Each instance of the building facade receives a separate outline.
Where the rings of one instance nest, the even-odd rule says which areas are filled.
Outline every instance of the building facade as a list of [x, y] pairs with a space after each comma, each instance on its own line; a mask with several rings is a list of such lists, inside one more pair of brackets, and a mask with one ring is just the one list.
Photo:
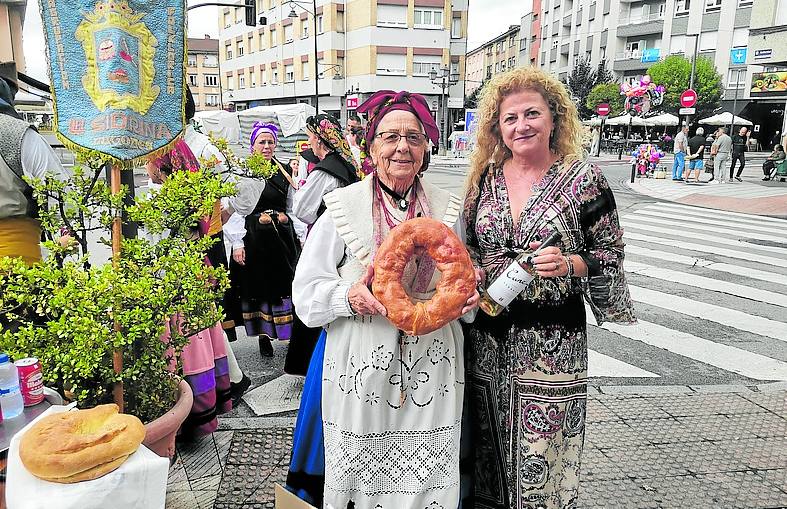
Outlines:
[[465, 80], [465, 94], [470, 96], [486, 80], [497, 74], [513, 68], [519, 66], [520, 41], [520, 25], [511, 25], [506, 31], [473, 50], [467, 54]]
[[540, 20], [541, 12], [541, 0], [525, 0], [524, 5], [525, 7], [524, 14], [521, 19], [519, 37], [519, 61], [520, 65], [525, 65], [538, 66], [538, 59], [540, 51], [541, 39], [541, 24]]
[[12, 61], [16, 62], [17, 71], [21, 72], [25, 72], [25, 59], [23, 50], [22, 37], [26, 4], [26, 0], [0, 0], [0, 62], [5, 62]]
[[222, 105], [218, 53], [219, 55], [219, 41], [208, 36], [202, 39], [196, 38], [188, 38], [187, 72], [187, 82], [194, 98], [196, 111], [205, 111], [221, 109]]
[[315, 15], [309, 3], [292, 4], [285, 0], [258, 0], [258, 14], [267, 18], [266, 26], [247, 27], [242, 9], [225, 8], [220, 16], [219, 53], [223, 98], [225, 107], [231, 104], [240, 109], [256, 106], [300, 102], [315, 104], [315, 91], [319, 91], [319, 109], [347, 119], [346, 95], [357, 95], [359, 103], [378, 90], [407, 90], [425, 95], [438, 121], [442, 118], [442, 88], [432, 83], [428, 74], [432, 68], [444, 67], [460, 77], [459, 82], [446, 89], [445, 105], [449, 110], [448, 123], [460, 115], [463, 102], [467, 22], [467, 0], [352, 0], [345, 2], [317, 0]]

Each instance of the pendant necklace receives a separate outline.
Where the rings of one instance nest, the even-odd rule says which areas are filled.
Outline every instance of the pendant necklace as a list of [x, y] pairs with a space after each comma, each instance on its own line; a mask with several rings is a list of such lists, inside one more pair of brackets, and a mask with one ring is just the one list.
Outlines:
[[401, 195], [391, 189], [387, 186], [379, 179], [377, 180], [381, 189], [392, 198], [393, 198], [396, 204], [400, 211], [407, 211], [410, 203], [406, 198], [410, 191], [413, 187], [414, 183]]

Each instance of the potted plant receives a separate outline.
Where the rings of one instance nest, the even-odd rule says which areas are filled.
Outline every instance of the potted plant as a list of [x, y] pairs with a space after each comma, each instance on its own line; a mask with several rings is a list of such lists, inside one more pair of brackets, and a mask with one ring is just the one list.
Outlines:
[[[203, 161], [203, 171], [173, 173], [157, 191], [132, 203], [125, 203], [126, 188], [115, 194], [102, 176], [105, 163], [97, 153], [86, 151], [78, 154], [78, 164], [69, 180], [30, 181], [40, 205], [40, 217], [48, 254], [41, 263], [29, 267], [18, 259], [0, 258], [0, 349], [16, 358], [36, 356], [42, 364], [45, 383], [84, 408], [113, 401], [113, 390], [122, 384], [126, 412], [138, 416], [148, 427], [145, 444], [161, 455], [174, 454], [174, 434], [191, 409], [192, 395], [189, 386], [177, 376], [179, 355], [193, 334], [214, 324], [222, 318], [222, 310], [216, 306], [216, 294], [229, 285], [225, 271], [205, 264], [205, 253], [213, 241], [208, 237], [194, 236], [194, 226], [212, 211], [217, 200], [235, 192], [222, 174], [209, 170], [217, 161]], [[146, 235], [123, 239], [119, 255], [100, 256], [91, 239], [108, 246], [114, 216], [119, 214], [143, 227]], [[164, 342], [165, 324], [178, 319], [180, 327], [173, 327]], [[70, 232], [67, 243], [56, 241], [64, 230]], [[161, 430], [161, 418], [169, 424], [166, 432]], [[242, 163], [236, 169], [245, 170]]]

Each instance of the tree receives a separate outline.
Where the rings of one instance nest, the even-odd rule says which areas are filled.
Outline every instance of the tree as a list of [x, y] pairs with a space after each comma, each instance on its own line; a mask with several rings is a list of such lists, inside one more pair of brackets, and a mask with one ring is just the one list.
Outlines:
[[[691, 61], [682, 56], [678, 55], [672, 55], [649, 67], [648, 72], [654, 83], [665, 86], [665, 98], [661, 110], [676, 112], [680, 107], [679, 97], [681, 93], [689, 87], [691, 68]], [[697, 93], [696, 115], [701, 118], [710, 114], [719, 107], [722, 91], [722, 77], [717, 71], [713, 62], [705, 57], [698, 57], [696, 63], [694, 89]]]
[[484, 87], [487, 81], [488, 80], [484, 79], [479, 86], [470, 93], [465, 99], [464, 107], [467, 109], [473, 109], [477, 108], [477, 104], [479, 97], [480, 93]]
[[581, 118], [585, 119], [589, 118], [593, 115], [593, 111], [588, 109], [586, 105], [586, 100], [591, 90], [596, 84], [596, 71], [592, 66], [589, 59], [579, 59], [566, 80], [566, 85], [571, 96], [577, 106], [578, 111]]
[[598, 65], [596, 72], [596, 85], [615, 82], [614, 74], [606, 67], [606, 60], [601, 60]]
[[591, 90], [586, 100], [586, 108], [594, 112], [598, 104], [604, 103], [608, 103], [611, 110], [610, 117], [622, 113], [624, 102], [623, 98], [620, 93], [620, 87], [617, 83], [611, 82], [607, 82], [598, 84]]

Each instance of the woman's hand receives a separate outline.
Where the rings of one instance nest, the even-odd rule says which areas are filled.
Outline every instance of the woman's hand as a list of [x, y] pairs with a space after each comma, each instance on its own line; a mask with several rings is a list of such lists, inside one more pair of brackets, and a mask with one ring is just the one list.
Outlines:
[[[462, 316], [463, 315], [471, 311], [477, 307], [480, 302], [480, 295], [478, 290], [476, 289], [472, 295], [466, 302], [464, 306], [461, 311]], [[483, 269], [476, 268], [474, 269], [477, 287], [482, 287], [484, 284], [486, 275]]]
[[[550, 246], [541, 251], [538, 256], [534, 257], [532, 261], [538, 275], [542, 277], [559, 277], [568, 275], [568, 266], [565, 257], [559, 248], [554, 246]], [[542, 244], [539, 242], [531, 242], [529, 247], [533, 250], [537, 249]]]
[[233, 260], [237, 263], [242, 266], [245, 266], [245, 247], [241, 247], [233, 250], [232, 254]]
[[374, 297], [369, 288], [372, 281], [374, 270], [372, 264], [367, 269], [366, 274], [358, 281], [351, 286], [348, 295], [348, 300], [352, 309], [356, 314], [367, 315], [378, 315], [387, 316], [387, 311], [383, 305]]

